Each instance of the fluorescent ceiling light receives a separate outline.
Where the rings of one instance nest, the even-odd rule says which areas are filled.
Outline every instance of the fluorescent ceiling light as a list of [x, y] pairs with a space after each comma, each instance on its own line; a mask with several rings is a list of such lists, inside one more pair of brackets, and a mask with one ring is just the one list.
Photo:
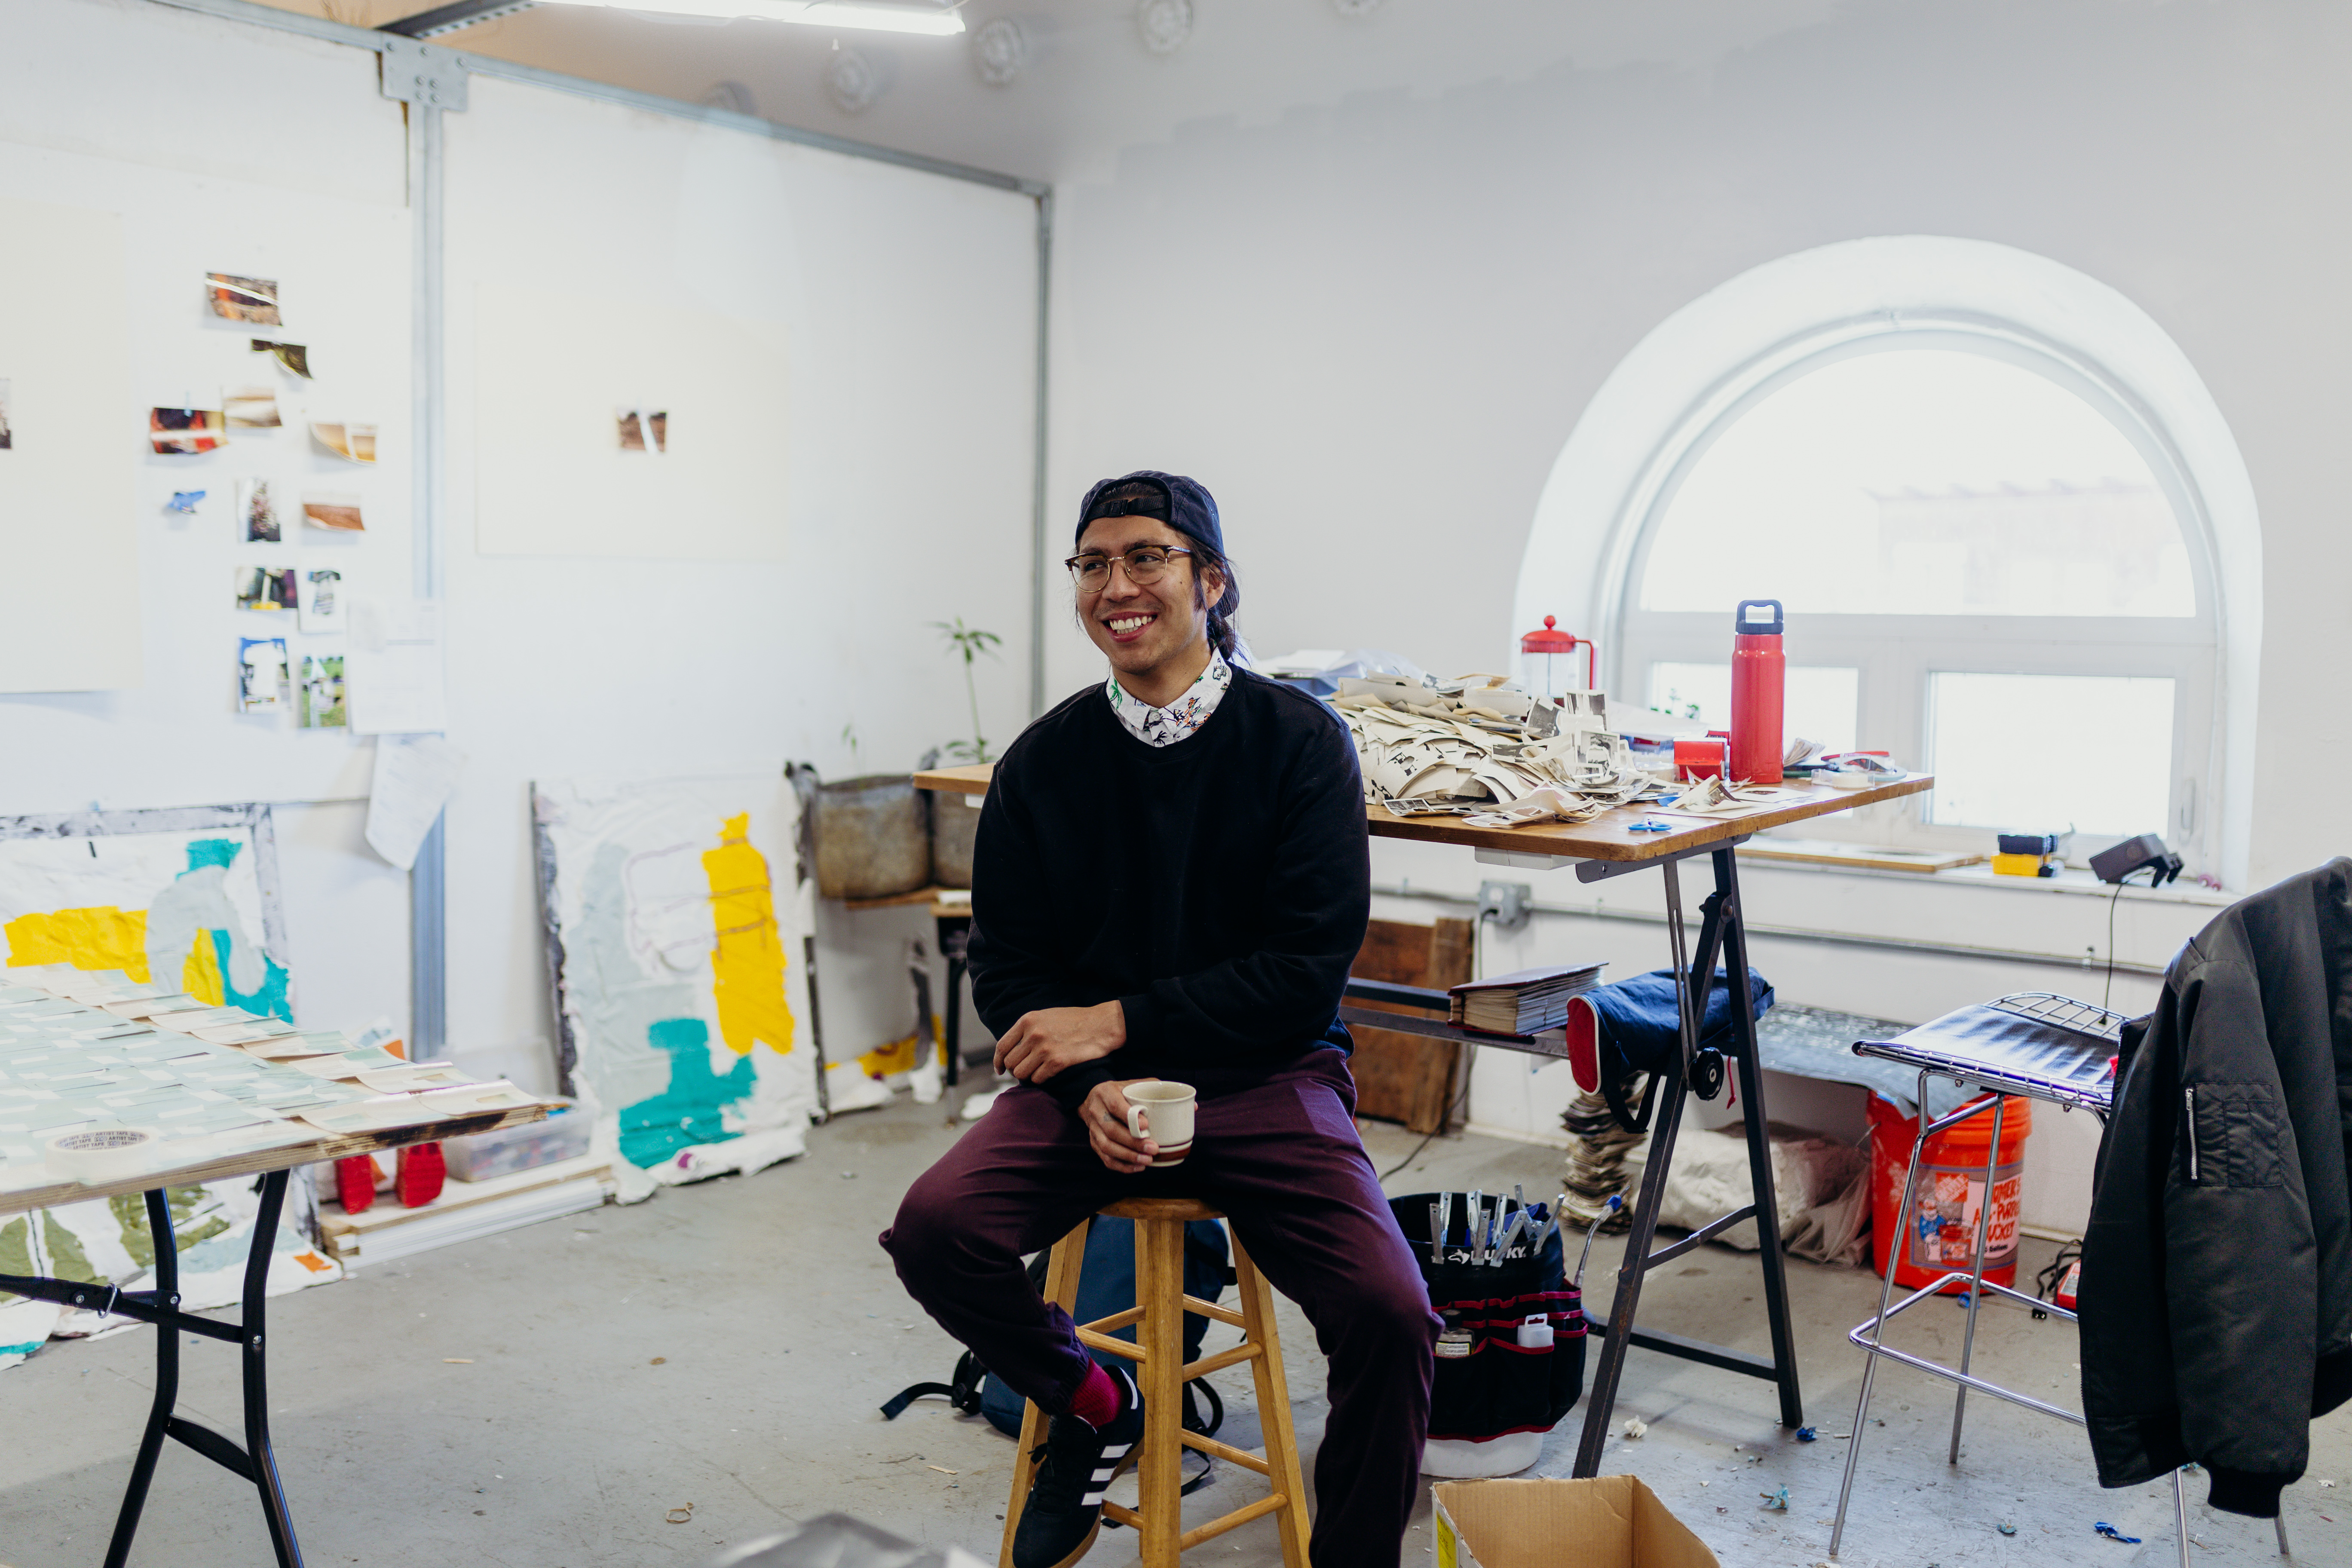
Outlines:
[[966, 30], [959, 10], [921, 5], [892, 5], [875, 0], [546, 0], [550, 3], [696, 16], [755, 18], [826, 27], [940, 36], [961, 35]]

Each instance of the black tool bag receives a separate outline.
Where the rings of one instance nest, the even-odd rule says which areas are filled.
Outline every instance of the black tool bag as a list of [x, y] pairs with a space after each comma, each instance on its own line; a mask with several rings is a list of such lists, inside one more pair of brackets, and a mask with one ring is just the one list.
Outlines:
[[[1391, 1200], [1392, 1211], [1423, 1270], [1433, 1307], [1447, 1323], [1434, 1366], [1429, 1434], [1431, 1438], [1482, 1441], [1515, 1433], [1549, 1430], [1576, 1405], [1582, 1392], [1586, 1327], [1579, 1292], [1565, 1280], [1563, 1233], [1557, 1230], [1532, 1252], [1524, 1236], [1499, 1264], [1473, 1264], [1466, 1245], [1467, 1194], [1454, 1194], [1443, 1262], [1430, 1260], [1430, 1209], [1441, 1194], [1423, 1193]], [[1551, 1326], [1555, 1342], [1549, 1347], [1523, 1347], [1517, 1342], [1521, 1322], [1540, 1314]], [[1504, 1225], [1515, 1212], [1506, 1201]]]

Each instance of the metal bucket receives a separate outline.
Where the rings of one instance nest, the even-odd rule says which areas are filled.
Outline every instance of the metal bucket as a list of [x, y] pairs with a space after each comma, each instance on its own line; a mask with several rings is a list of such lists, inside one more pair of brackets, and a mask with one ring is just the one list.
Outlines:
[[817, 791], [816, 853], [819, 890], [825, 897], [861, 900], [888, 897], [927, 886], [931, 861], [928, 804], [908, 775], [873, 775], [820, 784]]
[[969, 889], [971, 884], [976, 832], [982, 813], [978, 808], [982, 795], [960, 795], [940, 792], [932, 794], [931, 862], [933, 881], [943, 888]]

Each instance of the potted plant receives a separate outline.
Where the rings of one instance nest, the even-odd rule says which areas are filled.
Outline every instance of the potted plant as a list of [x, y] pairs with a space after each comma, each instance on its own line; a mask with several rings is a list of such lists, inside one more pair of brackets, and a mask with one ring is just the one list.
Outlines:
[[[932, 796], [931, 867], [934, 883], [945, 887], [967, 888], [971, 885], [972, 863], [981, 795], [936, 795]], [[992, 760], [982, 731], [977, 704], [975, 666], [982, 653], [993, 658], [1002, 640], [996, 634], [965, 626], [960, 616], [950, 623], [931, 623], [942, 633], [952, 658], [960, 658], [963, 667], [971, 731], [971, 740], [952, 740], [943, 748], [949, 757], [966, 764], [986, 763]]]

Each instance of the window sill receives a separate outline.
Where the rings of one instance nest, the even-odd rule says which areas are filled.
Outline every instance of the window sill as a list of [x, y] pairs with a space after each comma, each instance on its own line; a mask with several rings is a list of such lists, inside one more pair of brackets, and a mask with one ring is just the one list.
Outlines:
[[[2070, 867], [2047, 879], [1997, 874], [1985, 863], [1929, 872], [1823, 864], [1742, 852], [1739, 859], [1750, 868], [1776, 872], [1811, 873], [1892, 881], [1907, 885], [1987, 888], [2019, 893], [2045, 893], [2104, 899], [2117, 896], [2116, 885], [2103, 882], [2089, 871]], [[2157, 889], [2135, 883], [2124, 886], [2119, 898], [2126, 902], [2168, 903], [2218, 908], [2236, 903], [2241, 896], [2179, 880]], [[1841, 849], [1862, 850], [1878, 847], [1840, 844]], [[1768, 834], [1753, 841], [1761, 846], [1772, 842]]]

